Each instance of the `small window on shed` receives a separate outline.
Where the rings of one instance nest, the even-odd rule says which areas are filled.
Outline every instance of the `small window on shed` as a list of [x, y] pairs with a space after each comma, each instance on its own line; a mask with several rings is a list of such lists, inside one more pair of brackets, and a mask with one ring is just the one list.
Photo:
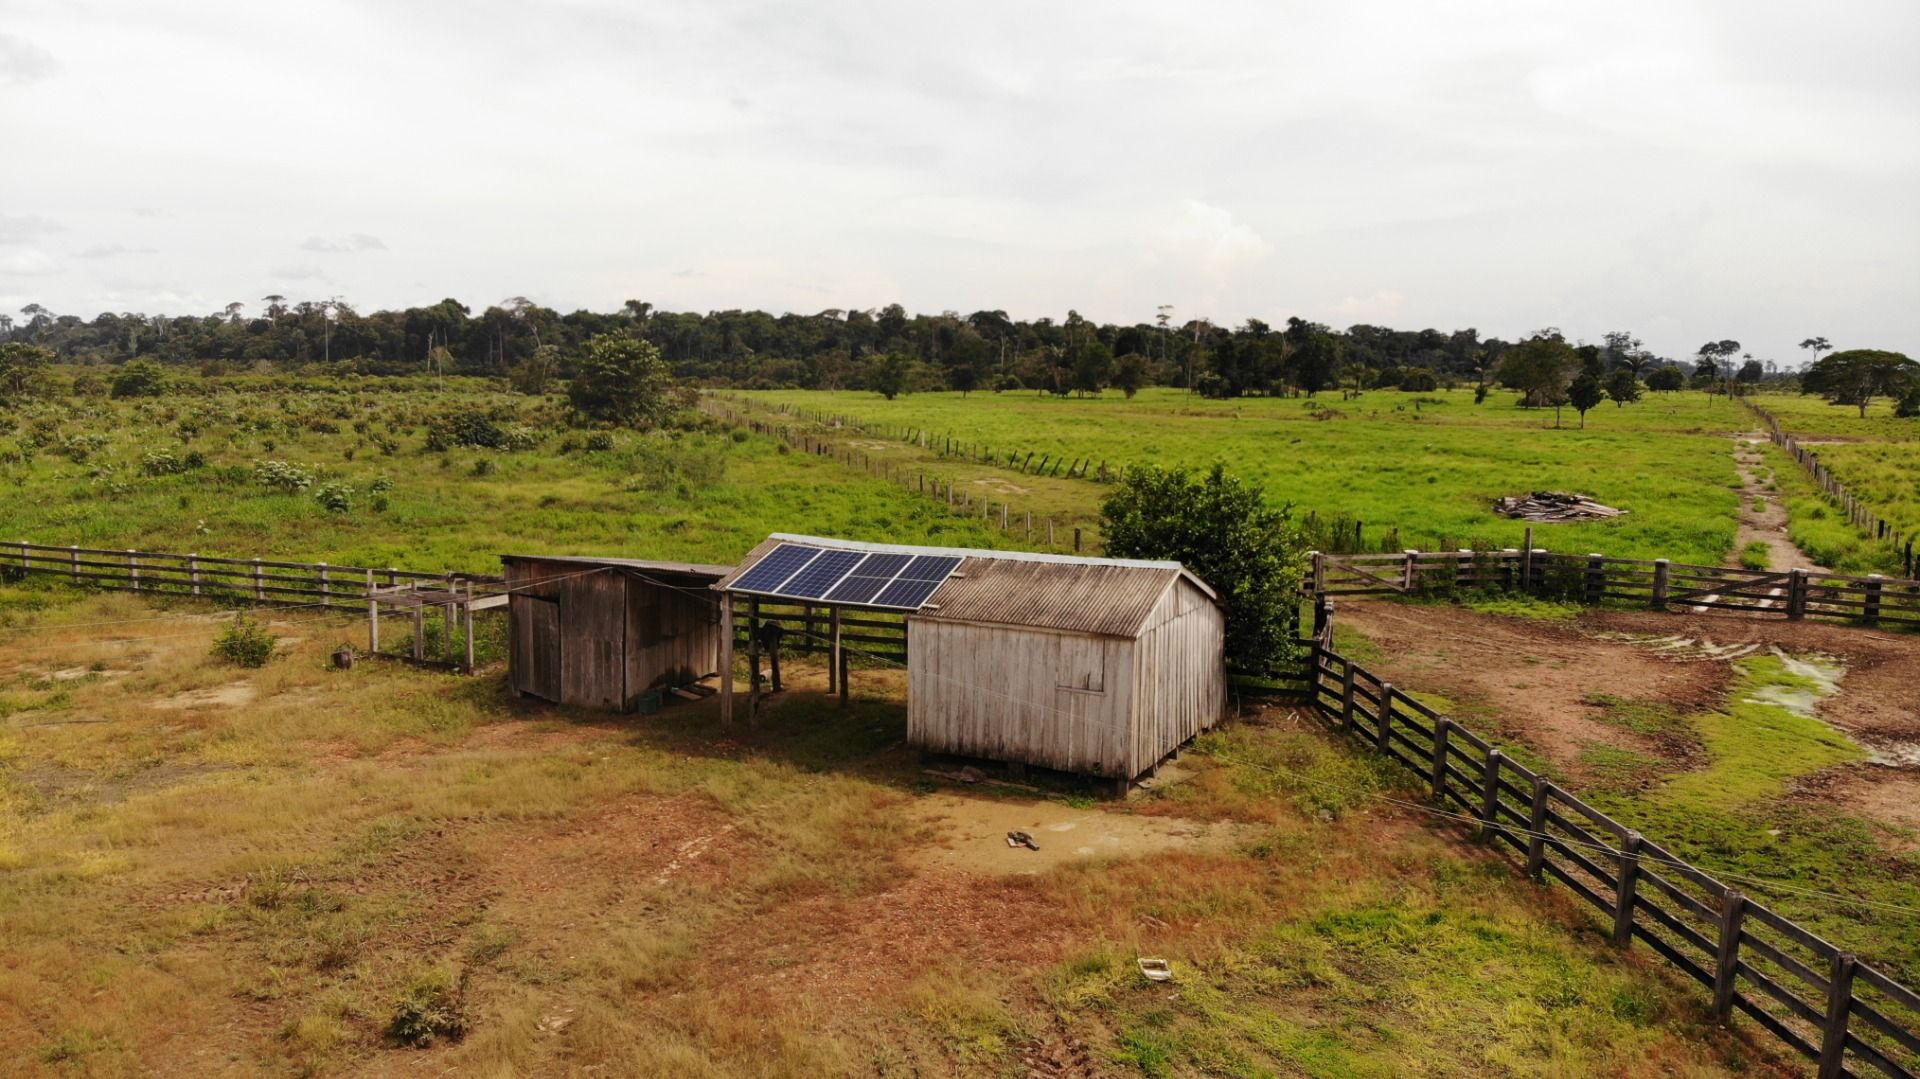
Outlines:
[[1060, 638], [1058, 687], [1091, 692], [1104, 692], [1105, 654], [1104, 641], [1070, 636]]

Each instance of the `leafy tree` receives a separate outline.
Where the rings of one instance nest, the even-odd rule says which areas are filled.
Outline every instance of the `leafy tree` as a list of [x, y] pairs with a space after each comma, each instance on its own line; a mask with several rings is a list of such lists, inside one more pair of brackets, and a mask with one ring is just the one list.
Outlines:
[[1642, 396], [1641, 386], [1632, 369], [1623, 366], [1615, 369], [1609, 377], [1605, 385], [1607, 396], [1615, 401], [1617, 408], [1638, 401]]
[[1760, 361], [1748, 357], [1736, 374], [1737, 381], [1744, 384], [1751, 385], [1759, 383], [1765, 374], [1764, 366]]
[[1130, 468], [1118, 486], [1102, 501], [1102, 517], [1107, 553], [1115, 557], [1178, 560], [1217, 591], [1226, 610], [1226, 657], [1230, 669], [1249, 674], [1264, 674], [1281, 669], [1295, 653], [1298, 624], [1298, 586], [1305, 564], [1304, 544], [1291, 519], [1290, 508], [1272, 509], [1262, 489], [1229, 476], [1218, 462], [1204, 475], [1149, 466]]
[[1900, 353], [1870, 349], [1855, 349], [1832, 353], [1815, 362], [1802, 377], [1802, 392], [1819, 393], [1832, 403], [1854, 405], [1863, 419], [1871, 401], [1878, 396], [1890, 396], [1901, 400], [1920, 383], [1920, 364]]
[[163, 390], [164, 372], [160, 365], [150, 360], [135, 360], [124, 365], [111, 381], [111, 396], [115, 398], [158, 396]]
[[1432, 392], [1438, 388], [1438, 382], [1432, 371], [1421, 368], [1410, 368], [1403, 371], [1400, 380], [1400, 389], [1411, 392]]
[[1833, 350], [1830, 342], [1823, 336], [1816, 336], [1803, 340], [1798, 346], [1809, 351], [1814, 355], [1816, 363], [1821, 354]]
[[1899, 401], [1895, 407], [1895, 416], [1899, 418], [1911, 418], [1920, 417], [1920, 381], [1916, 383]]
[[[535, 347], [525, 360], [514, 366], [509, 374], [509, 382], [518, 392], [538, 397], [546, 392], [559, 367], [559, 348], [551, 343]], [[445, 351], [436, 347], [436, 351]]]
[[1115, 362], [1111, 381], [1111, 385], [1121, 390], [1127, 398], [1132, 399], [1147, 382], [1147, 358], [1140, 353], [1130, 352], [1118, 358]]
[[1599, 378], [1590, 372], [1584, 372], [1570, 383], [1567, 393], [1568, 401], [1580, 414], [1580, 427], [1584, 429], [1584, 419], [1587, 412], [1605, 399], [1606, 393]]
[[[1293, 367], [1298, 385], [1311, 398], [1321, 390], [1336, 384], [1342, 368], [1343, 344], [1323, 327], [1290, 318], [1288, 340], [1294, 342]], [[1295, 337], [1295, 324], [1308, 328]]]
[[1114, 358], [1110, 348], [1097, 340], [1093, 340], [1080, 345], [1071, 366], [1068, 382], [1072, 389], [1082, 395], [1098, 393], [1108, 384], [1114, 364]]
[[7, 407], [29, 398], [39, 396], [45, 392], [46, 367], [55, 359], [53, 353], [46, 348], [21, 342], [0, 343], [0, 407]]
[[569, 399], [575, 411], [586, 419], [645, 429], [662, 422], [679, 406], [673, 380], [657, 346], [652, 343], [617, 334], [600, 334], [589, 339], [569, 389]]
[[911, 364], [910, 358], [902, 353], [890, 352], [873, 363], [868, 377], [869, 387], [890, 401], [907, 391]]
[[1672, 392], [1684, 388], [1686, 384], [1686, 374], [1678, 365], [1666, 364], [1654, 370], [1647, 376], [1646, 383], [1648, 389], [1659, 392]]
[[972, 391], [978, 387], [979, 379], [977, 368], [970, 364], [962, 364], [950, 369], [948, 380], [952, 388], [962, 393], [963, 399]]
[[1559, 426], [1559, 409], [1568, 402], [1568, 388], [1580, 367], [1580, 357], [1558, 330], [1550, 328], [1539, 332], [1509, 349], [1502, 357], [1495, 374], [1500, 382], [1523, 393], [1523, 404], [1528, 408], [1553, 407], [1556, 411], [1556, 427]]

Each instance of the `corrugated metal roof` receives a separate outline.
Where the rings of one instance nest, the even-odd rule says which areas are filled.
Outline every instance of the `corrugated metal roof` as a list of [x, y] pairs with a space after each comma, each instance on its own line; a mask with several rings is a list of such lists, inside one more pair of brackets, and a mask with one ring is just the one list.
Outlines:
[[519, 561], [534, 561], [623, 568], [706, 578], [717, 581], [733, 573], [734, 567], [728, 566], [612, 557], [547, 555], [518, 555], [504, 554], [500, 556], [503, 563]]
[[1014, 625], [1122, 637], [1137, 636], [1160, 597], [1175, 580], [1184, 577], [1210, 598], [1218, 599], [1212, 589], [1177, 562], [1110, 559], [1071, 555], [869, 543], [778, 533], [755, 547], [715, 588], [725, 590], [738, 577], [783, 542], [839, 549], [919, 555], [949, 555], [963, 558], [960, 568], [929, 598], [927, 605], [911, 617]]

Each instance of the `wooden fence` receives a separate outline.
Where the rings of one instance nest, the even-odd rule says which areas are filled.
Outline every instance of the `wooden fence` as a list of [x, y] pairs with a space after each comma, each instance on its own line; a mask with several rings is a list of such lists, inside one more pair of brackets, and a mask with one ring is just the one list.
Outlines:
[[1920, 627], [1920, 580], [1820, 573], [1805, 570], [1763, 571], [1674, 563], [1664, 559], [1640, 560], [1510, 548], [1370, 555], [1313, 554], [1308, 589], [1315, 595], [1407, 594], [1440, 596], [1478, 591], [1514, 592], [1593, 605], [1622, 604], [1665, 610], [1736, 610], [1774, 613], [1789, 619], [1824, 618], [1874, 625]]
[[[39, 545], [24, 541], [0, 542], [0, 575], [49, 576], [97, 588], [270, 606], [368, 611], [369, 617], [369, 655], [406, 660], [419, 665], [472, 671], [476, 664], [473, 612], [505, 607], [504, 581], [501, 577], [258, 559], [237, 559], [177, 553]], [[406, 610], [412, 634], [399, 641], [401, 651], [382, 650], [379, 615], [382, 608]], [[428, 614], [433, 613], [439, 656], [428, 655]]]
[[1558, 882], [1610, 921], [1613, 944], [1624, 949], [1638, 939], [1711, 994], [1713, 1015], [1724, 1021], [1737, 1010], [1799, 1053], [1817, 1062], [1821, 1078], [1858, 1075], [1861, 1064], [1887, 1076], [1914, 1079], [1920, 1061], [1920, 994], [1607, 816], [1542, 775], [1512, 760], [1487, 740], [1409, 696], [1332, 648], [1332, 604], [1323, 599], [1316, 606], [1316, 630], [1309, 652], [1308, 678], [1313, 711], [1334, 730], [1365, 742], [1424, 778], [1434, 803], [1493, 843], [1505, 845], [1535, 882]]
[[1747, 407], [1766, 423], [1770, 440], [1787, 452], [1846, 516], [1850, 522], [1876, 540], [1889, 544], [1901, 562], [1903, 574], [1908, 577], [1920, 577], [1920, 559], [1915, 550], [1916, 540], [1876, 514], [1866, 503], [1855, 496], [1821, 463], [1817, 452], [1801, 443], [1788, 433], [1770, 412], [1749, 400], [1742, 398]]

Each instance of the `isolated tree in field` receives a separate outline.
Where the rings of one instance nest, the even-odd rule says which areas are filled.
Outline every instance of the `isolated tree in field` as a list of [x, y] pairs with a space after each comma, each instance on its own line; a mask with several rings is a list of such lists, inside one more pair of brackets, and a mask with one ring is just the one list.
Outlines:
[[1069, 370], [1068, 383], [1073, 390], [1083, 396], [1100, 392], [1109, 382], [1114, 362], [1114, 357], [1109, 347], [1095, 338], [1078, 345]]
[[907, 390], [911, 364], [909, 357], [893, 351], [874, 361], [869, 372], [868, 386], [888, 400], [893, 400]]
[[1658, 392], [1673, 392], [1684, 388], [1686, 384], [1686, 374], [1678, 365], [1666, 364], [1654, 370], [1647, 376], [1646, 383], [1648, 389]]
[[1623, 366], [1615, 369], [1608, 378], [1605, 388], [1608, 397], [1614, 401], [1617, 407], [1638, 401], [1642, 394], [1640, 383], [1631, 369]]
[[979, 378], [977, 369], [971, 364], [961, 364], [952, 368], [948, 374], [949, 385], [954, 389], [962, 393], [963, 399], [978, 387]]
[[1115, 362], [1111, 383], [1112, 386], [1121, 390], [1127, 398], [1132, 399], [1147, 382], [1147, 358], [1139, 353], [1129, 353], [1118, 358]]
[[1831, 353], [1816, 362], [1801, 378], [1802, 391], [1820, 394], [1832, 403], [1856, 406], [1863, 419], [1872, 400], [1879, 396], [1888, 396], [1901, 400], [1920, 383], [1920, 364], [1901, 353], [1870, 349], [1856, 349]]
[[154, 361], [141, 359], [132, 361], [124, 365], [111, 381], [111, 396], [115, 398], [158, 396], [163, 390], [164, 370]]
[[602, 334], [589, 338], [568, 391], [569, 402], [581, 418], [643, 429], [662, 423], [678, 405], [670, 372], [655, 344], [617, 334]]
[[1569, 402], [1580, 414], [1580, 426], [1584, 430], [1584, 419], [1587, 412], [1605, 399], [1605, 391], [1599, 378], [1591, 372], [1583, 372], [1570, 383], [1567, 392]]
[[24, 400], [42, 395], [45, 391], [46, 368], [55, 358], [51, 351], [42, 347], [21, 342], [0, 343], [0, 407], [10, 407]]
[[1751, 386], [1759, 383], [1765, 375], [1764, 365], [1758, 360], [1753, 359], [1749, 356], [1738, 370], [1736, 377], [1738, 382]]
[[1568, 402], [1567, 390], [1581, 367], [1580, 357], [1557, 329], [1546, 329], [1515, 345], [1503, 354], [1496, 372], [1496, 378], [1503, 384], [1523, 392], [1523, 406], [1530, 408], [1553, 407], [1556, 413], [1556, 427], [1559, 426], [1559, 409]]
[[1799, 345], [1802, 349], [1810, 351], [1813, 355], [1816, 362], [1823, 353], [1831, 351], [1832, 347], [1828, 339], [1822, 336], [1816, 336], [1803, 340]]
[[1131, 468], [1101, 504], [1106, 553], [1114, 557], [1177, 560], [1217, 591], [1226, 610], [1226, 656], [1229, 669], [1248, 674], [1263, 674], [1279, 670], [1293, 656], [1298, 625], [1298, 587], [1305, 565], [1305, 546], [1292, 523], [1289, 508], [1273, 509], [1267, 503], [1262, 489], [1229, 476], [1218, 462], [1204, 475], [1149, 466]]

